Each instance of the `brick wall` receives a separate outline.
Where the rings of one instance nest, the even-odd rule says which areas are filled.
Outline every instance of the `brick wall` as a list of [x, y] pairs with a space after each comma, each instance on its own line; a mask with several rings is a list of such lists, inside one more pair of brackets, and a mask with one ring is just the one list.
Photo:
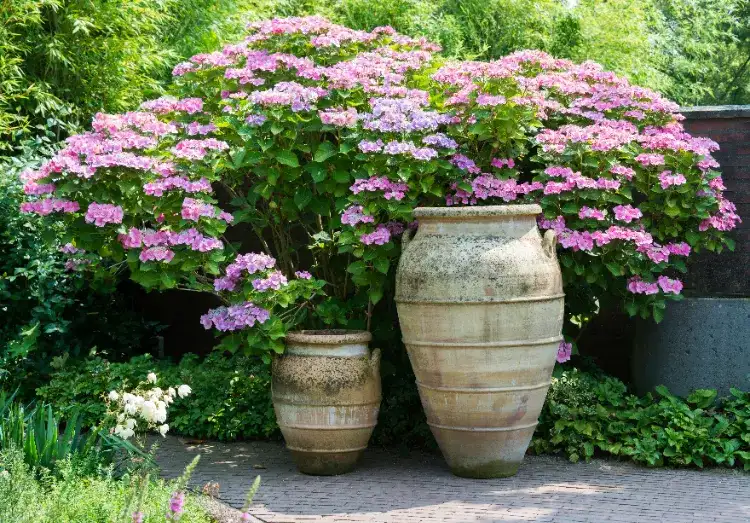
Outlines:
[[736, 242], [735, 252], [726, 251], [719, 255], [711, 253], [702, 253], [693, 257], [686, 280], [687, 287], [692, 295], [705, 296], [750, 297], [750, 106], [688, 107], [681, 112], [687, 117], [684, 123], [687, 131], [696, 136], [706, 136], [718, 142], [721, 148], [714, 155], [721, 165], [722, 176], [727, 187], [726, 195], [729, 200], [735, 203], [743, 222], [732, 234]]

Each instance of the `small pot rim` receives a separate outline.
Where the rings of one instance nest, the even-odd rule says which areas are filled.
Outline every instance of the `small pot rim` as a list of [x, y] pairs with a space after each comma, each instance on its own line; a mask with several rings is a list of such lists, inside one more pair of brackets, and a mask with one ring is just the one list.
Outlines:
[[508, 205], [480, 206], [452, 207], [418, 207], [414, 209], [413, 214], [415, 218], [480, 218], [503, 216], [521, 216], [538, 215], [542, 213], [542, 209], [540, 205], [536, 204], [510, 204]]
[[326, 345], [360, 343], [369, 343], [372, 339], [372, 335], [369, 331], [359, 330], [335, 329], [326, 329], [322, 330], [304, 330], [288, 332], [286, 338], [287, 342]]

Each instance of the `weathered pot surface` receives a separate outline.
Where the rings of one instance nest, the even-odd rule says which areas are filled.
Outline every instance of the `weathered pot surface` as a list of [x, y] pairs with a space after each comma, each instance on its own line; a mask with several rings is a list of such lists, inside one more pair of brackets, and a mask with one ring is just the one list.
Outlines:
[[542, 211], [538, 205], [506, 205], [485, 207], [417, 208], [414, 213], [420, 225], [413, 239], [407, 237], [397, 273], [396, 299], [403, 338], [414, 370], [427, 421], [452, 471], [459, 476], [482, 478], [511, 476], [516, 473], [533, 434], [549, 384], [561, 335], [563, 315], [563, 294], [561, 274], [556, 257], [554, 233], [549, 230], [543, 239], [536, 227], [536, 216]]
[[351, 471], [366, 447], [377, 421], [381, 395], [379, 367], [380, 351], [367, 348], [372, 334], [364, 331], [328, 330], [290, 332], [286, 338], [286, 352], [274, 359], [272, 371], [272, 397], [278, 423], [287, 445], [299, 470], [303, 473], [317, 475], [335, 475]]

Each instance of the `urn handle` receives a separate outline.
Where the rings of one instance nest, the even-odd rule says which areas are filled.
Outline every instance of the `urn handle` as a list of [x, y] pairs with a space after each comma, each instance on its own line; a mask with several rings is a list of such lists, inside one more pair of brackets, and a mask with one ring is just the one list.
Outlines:
[[552, 229], [548, 229], [544, 234], [542, 243], [546, 254], [550, 257], [554, 257], [556, 252], [557, 236], [557, 232]]
[[402, 245], [402, 252], [405, 251], [408, 245], [412, 239], [414, 234], [414, 230], [407, 227], [404, 232], [403, 232], [401, 241]]

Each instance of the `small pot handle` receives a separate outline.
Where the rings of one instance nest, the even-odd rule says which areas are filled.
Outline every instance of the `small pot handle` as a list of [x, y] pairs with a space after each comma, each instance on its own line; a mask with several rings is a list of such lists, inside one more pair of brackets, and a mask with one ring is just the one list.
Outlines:
[[544, 234], [543, 239], [543, 246], [546, 254], [550, 257], [554, 257], [556, 253], [557, 236], [557, 232], [552, 229], [548, 229]]
[[378, 348], [371, 350], [370, 361], [370, 365], [374, 372], [379, 373], [379, 368], [381, 357], [381, 350]]

